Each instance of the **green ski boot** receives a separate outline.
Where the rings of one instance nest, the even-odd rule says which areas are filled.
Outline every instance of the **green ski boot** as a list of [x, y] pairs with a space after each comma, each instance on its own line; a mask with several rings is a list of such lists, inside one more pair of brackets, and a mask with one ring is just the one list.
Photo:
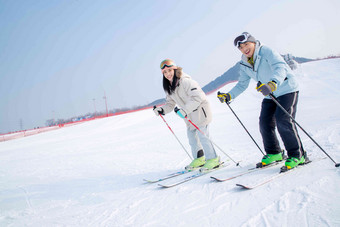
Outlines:
[[291, 157], [286, 160], [285, 165], [286, 166], [288, 170], [296, 167], [297, 166], [305, 163], [305, 159], [303, 155], [300, 159], [295, 157]]
[[203, 155], [202, 157], [194, 159], [189, 165], [185, 167], [186, 170], [191, 171], [203, 166], [204, 166], [205, 162], [206, 164], [205, 159], [205, 158]]
[[200, 170], [202, 172], [213, 169], [219, 167], [220, 163], [220, 157], [215, 157], [217, 158], [207, 160], [205, 164]]
[[265, 155], [262, 159], [262, 161], [261, 161], [263, 166], [268, 165], [274, 162], [278, 162], [283, 160], [282, 154], [281, 152], [277, 154], [269, 154]]

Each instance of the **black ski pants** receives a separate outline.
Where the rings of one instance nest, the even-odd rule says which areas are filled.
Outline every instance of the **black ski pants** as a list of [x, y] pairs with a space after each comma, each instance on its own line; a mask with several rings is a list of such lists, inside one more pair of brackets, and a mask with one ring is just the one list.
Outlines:
[[[275, 129], [276, 129], [276, 126], [284, 145], [289, 157], [295, 157], [300, 158], [304, 153], [303, 147], [295, 124], [292, 120], [287, 114], [283, 112], [281, 108], [277, 106], [275, 102], [271, 99], [264, 99], [262, 102], [261, 111], [259, 120], [260, 130], [262, 137], [265, 150], [267, 154], [278, 154], [281, 150], [277, 137]], [[296, 114], [298, 99], [298, 91], [296, 92], [290, 93], [277, 97], [277, 100], [284, 109], [293, 116], [294, 120]]]

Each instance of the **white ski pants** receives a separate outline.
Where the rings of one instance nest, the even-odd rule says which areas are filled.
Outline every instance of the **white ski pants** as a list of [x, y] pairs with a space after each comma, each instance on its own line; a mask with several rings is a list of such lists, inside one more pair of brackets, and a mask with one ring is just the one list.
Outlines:
[[212, 159], [217, 157], [216, 152], [213, 146], [213, 145], [209, 139], [209, 129], [208, 125], [199, 129], [204, 133], [204, 135], [198, 130], [197, 129], [191, 130], [188, 128], [187, 130], [187, 134], [191, 148], [193, 158], [197, 158], [197, 155], [198, 151], [203, 149], [204, 154], [206, 160]]

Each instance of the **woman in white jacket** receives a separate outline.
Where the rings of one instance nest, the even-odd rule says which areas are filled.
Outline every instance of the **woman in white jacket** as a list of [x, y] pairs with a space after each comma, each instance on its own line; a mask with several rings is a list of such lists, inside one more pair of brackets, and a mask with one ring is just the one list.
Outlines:
[[[167, 58], [166, 60], [162, 61], [160, 66], [163, 76], [163, 88], [166, 94], [166, 102], [163, 106], [154, 108], [154, 111], [157, 116], [160, 114], [164, 115], [174, 110], [178, 116], [184, 119], [187, 127], [187, 135], [194, 160], [185, 168], [191, 170], [201, 167], [205, 169], [212, 169], [218, 167], [220, 164], [220, 159], [216, 154], [216, 152], [209, 138], [209, 132], [208, 125], [212, 119], [212, 115], [210, 107], [205, 94], [196, 81], [192, 80], [191, 77], [183, 72], [181, 67], [176, 66], [175, 62]], [[204, 134], [201, 133], [187, 120], [191, 120]], [[176, 104], [180, 108], [175, 108]]]

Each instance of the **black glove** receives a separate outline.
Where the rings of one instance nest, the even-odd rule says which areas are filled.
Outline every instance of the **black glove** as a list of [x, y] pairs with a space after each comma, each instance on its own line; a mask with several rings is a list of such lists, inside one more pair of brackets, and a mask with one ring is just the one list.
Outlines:
[[261, 82], [258, 83], [256, 88], [258, 92], [260, 92], [265, 96], [266, 96], [275, 91], [277, 88], [276, 82], [272, 81], [271, 81], [266, 84], [262, 84]]
[[231, 95], [228, 93], [224, 93], [218, 92], [217, 96], [221, 103], [226, 102], [224, 103], [229, 103], [231, 100]]
[[157, 116], [161, 115], [159, 114], [164, 115], [164, 111], [163, 108], [154, 106], [153, 109], [154, 112], [156, 116]]

